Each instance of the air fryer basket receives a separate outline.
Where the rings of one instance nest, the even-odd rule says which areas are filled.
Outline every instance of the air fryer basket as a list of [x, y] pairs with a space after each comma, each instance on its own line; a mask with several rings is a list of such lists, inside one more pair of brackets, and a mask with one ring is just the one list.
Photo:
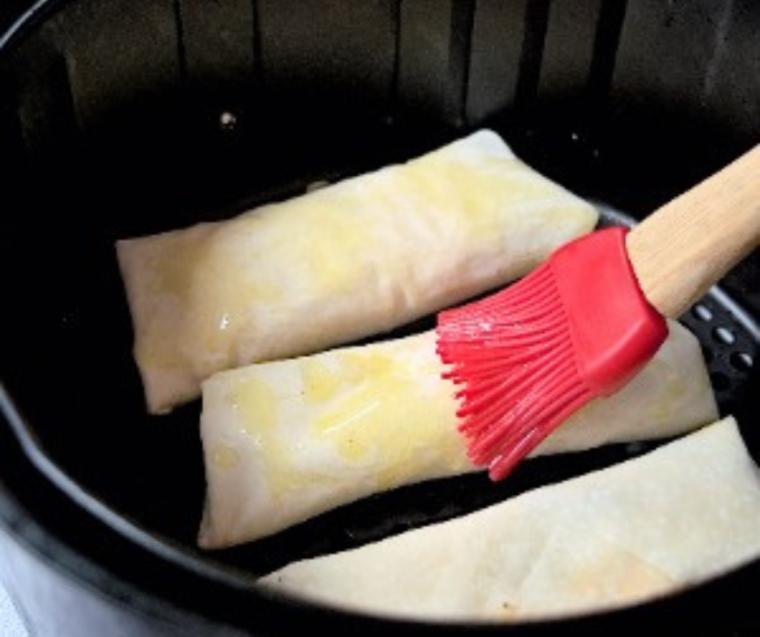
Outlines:
[[[418, 154], [484, 125], [498, 130], [526, 162], [602, 207], [605, 223], [631, 223], [755, 144], [760, 136], [760, 5], [749, 0], [661, 2], [657, 0], [241, 0], [53, 0], [32, 5], [0, 35], [0, 164], [4, 194], [0, 221], [0, 275], [3, 303], [0, 336], [0, 573], [36, 635], [293, 635], [315, 630], [352, 630], [368, 634], [481, 633], [572, 635], [606, 634], [635, 625], [650, 630], [676, 622], [715, 635], [755, 635], [760, 628], [751, 600], [760, 582], [758, 562], [686, 592], [620, 611], [514, 626], [440, 625], [383, 620], [270, 596], [256, 588], [254, 578], [292, 559], [342, 549], [478, 508], [534, 486], [597, 468], [648, 450], [654, 445], [620, 446], [526, 463], [509, 481], [493, 486], [482, 474], [431, 482], [364, 499], [255, 544], [209, 554], [194, 547], [204, 488], [196, 402], [160, 418], [146, 415], [131, 352], [131, 326], [113, 249], [114, 240], [226, 217], [258, 203], [299, 193], [314, 181], [339, 179]], [[760, 260], [755, 253], [682, 318], [702, 343], [722, 412], [737, 414], [750, 450], [760, 459], [760, 439], [751, 426], [760, 419], [756, 362], [760, 348]], [[428, 318], [398, 333], [431, 325]]]

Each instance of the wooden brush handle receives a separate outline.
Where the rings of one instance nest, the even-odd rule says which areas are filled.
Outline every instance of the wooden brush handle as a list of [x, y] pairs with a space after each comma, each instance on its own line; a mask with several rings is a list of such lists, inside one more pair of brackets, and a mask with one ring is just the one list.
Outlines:
[[723, 169], [663, 206], [647, 217], [627, 235], [627, 246], [630, 260], [645, 296], [664, 316], [676, 318], [682, 314], [733, 267], [756, 248], [760, 242], [760, 144]]

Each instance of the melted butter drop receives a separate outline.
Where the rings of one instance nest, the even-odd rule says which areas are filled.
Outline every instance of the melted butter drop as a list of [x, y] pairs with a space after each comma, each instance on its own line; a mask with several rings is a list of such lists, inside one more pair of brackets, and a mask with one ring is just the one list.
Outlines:
[[198, 227], [184, 232], [173, 232], [155, 240], [160, 242], [160, 249], [155, 252], [151, 261], [150, 267], [155, 277], [155, 283], [159, 293], [183, 298], [192, 286], [195, 273], [202, 268], [207, 259], [208, 252], [205, 248], [207, 234], [202, 228]]
[[301, 369], [304, 399], [307, 404], [321, 403], [331, 399], [337, 395], [345, 381], [339, 373], [318, 359], [305, 359], [302, 364]]
[[382, 425], [383, 415], [389, 413], [388, 401], [380, 396], [384, 383], [376, 382], [375, 390], [366, 388], [350, 395], [341, 401], [337, 407], [318, 419], [315, 426], [318, 435], [332, 440], [344, 459], [354, 462], [360, 461], [366, 457], [375, 445], [382, 442], [372, 433]]
[[240, 460], [238, 452], [234, 449], [223, 445], [216, 448], [212, 451], [211, 460], [214, 467], [223, 470], [227, 470], [235, 468], [238, 464]]

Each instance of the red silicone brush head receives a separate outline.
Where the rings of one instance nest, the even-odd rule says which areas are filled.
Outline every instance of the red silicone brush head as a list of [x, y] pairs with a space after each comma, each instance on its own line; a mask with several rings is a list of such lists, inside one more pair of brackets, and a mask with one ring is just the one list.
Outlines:
[[635, 375], [655, 353], [668, 334], [666, 321], [647, 301], [639, 287], [626, 253], [624, 228], [597, 231], [562, 247], [528, 276], [503, 291], [476, 302], [438, 314], [437, 352], [448, 368], [444, 376], [460, 386], [458, 391], [460, 431], [467, 438], [469, 459], [477, 466], [488, 466], [491, 479], [502, 480], [535, 447], [570, 416], [593, 398], [613, 394]]

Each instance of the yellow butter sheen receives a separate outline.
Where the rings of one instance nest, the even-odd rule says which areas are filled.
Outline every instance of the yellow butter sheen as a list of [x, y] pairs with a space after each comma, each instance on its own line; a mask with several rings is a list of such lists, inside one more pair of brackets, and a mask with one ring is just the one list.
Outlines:
[[[429, 479], [452, 476], [476, 470], [467, 459], [464, 439], [457, 429], [455, 386], [441, 376], [444, 370], [435, 350], [435, 333], [431, 332], [357, 347], [338, 348], [315, 355], [253, 365], [216, 374], [204, 382], [201, 424], [208, 494], [199, 540], [202, 547], [217, 548], [257, 539], [359, 498]], [[676, 435], [717, 418], [717, 409], [697, 339], [678, 323], [671, 322], [670, 336], [653, 361], [626, 388], [611, 398], [594, 401], [578, 412], [539, 446], [535, 454], [588, 449], [602, 444]], [[231, 463], [229, 449], [235, 449], [238, 460]]]
[[223, 222], [205, 223], [152, 236], [124, 239], [115, 244], [135, 332], [134, 357], [141, 375], [148, 410], [160, 414], [199, 396], [202, 380], [217, 372], [251, 363], [310, 354], [388, 330], [511, 281], [527, 273], [558, 246], [593, 229], [599, 217], [596, 208], [522, 162], [496, 133], [483, 129], [402, 164], [388, 166], [285, 200], [266, 204]]

